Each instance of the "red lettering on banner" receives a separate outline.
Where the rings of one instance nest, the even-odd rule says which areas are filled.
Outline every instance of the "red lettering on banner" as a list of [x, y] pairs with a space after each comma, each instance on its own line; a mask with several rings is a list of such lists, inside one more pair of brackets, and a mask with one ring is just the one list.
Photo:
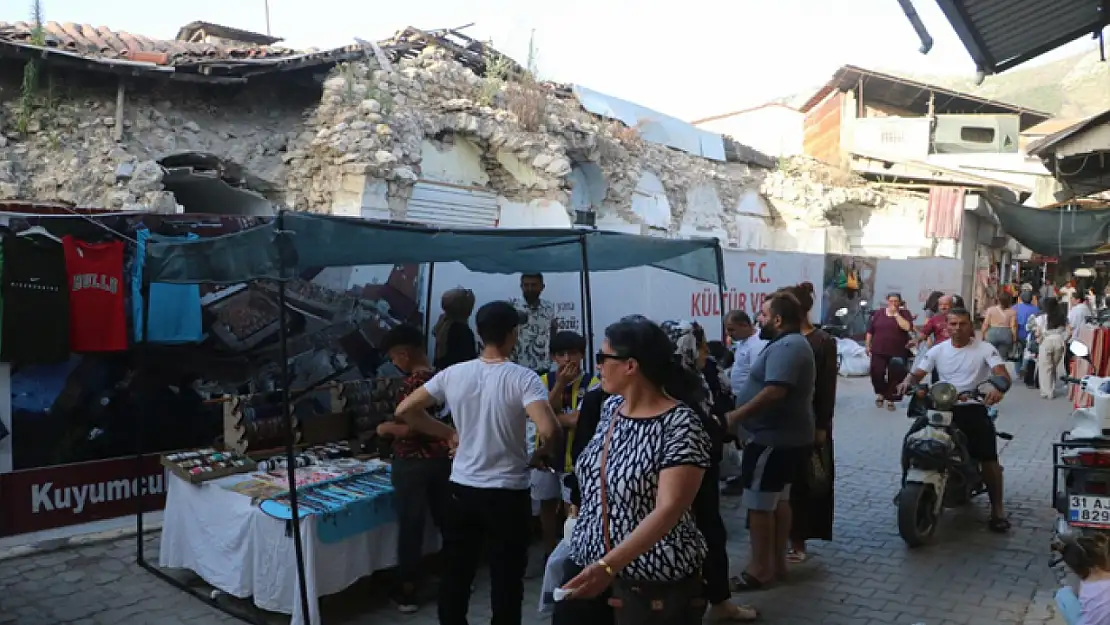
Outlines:
[[732, 288], [720, 293], [711, 288], [692, 292], [690, 302], [690, 317], [718, 317], [730, 311], [739, 310], [746, 312], [754, 318], [760, 313], [763, 304], [773, 291], [761, 286], [773, 283], [767, 262], [748, 261], [749, 281], [752, 290], [742, 291]]

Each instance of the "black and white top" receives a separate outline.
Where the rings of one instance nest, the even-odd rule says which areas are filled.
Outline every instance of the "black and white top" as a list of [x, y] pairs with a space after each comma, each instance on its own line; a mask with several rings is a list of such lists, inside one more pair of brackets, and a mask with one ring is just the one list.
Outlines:
[[[605, 402], [596, 432], [577, 460], [576, 469], [582, 496], [582, 503], [571, 539], [572, 560], [581, 566], [595, 562], [606, 554], [600, 495], [600, 459], [605, 437], [612, 419], [617, 419], [609, 449], [606, 472], [610, 534], [610, 544], [616, 548], [656, 507], [660, 471], [671, 467], [687, 465], [709, 468], [711, 439], [700, 418], [686, 405], [680, 404], [656, 418], [636, 419], [619, 416], [618, 409], [624, 399], [615, 395]], [[692, 513], [687, 511], [672, 530], [658, 543], [627, 566], [620, 574], [624, 578], [643, 581], [678, 581], [699, 572], [707, 552], [706, 541], [697, 528]]]

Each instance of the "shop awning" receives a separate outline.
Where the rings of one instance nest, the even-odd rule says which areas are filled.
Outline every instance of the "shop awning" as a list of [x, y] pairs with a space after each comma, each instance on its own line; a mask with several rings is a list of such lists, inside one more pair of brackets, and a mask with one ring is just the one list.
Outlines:
[[1010, 191], [996, 187], [988, 187], [985, 191], [986, 199], [994, 210], [1005, 232], [1010, 236], [1035, 253], [1058, 258], [1066, 258], [1095, 252], [1110, 242], [1110, 209], [1069, 207], [1037, 208], [1024, 206], [1018, 203]]
[[721, 275], [719, 245], [716, 239], [666, 239], [603, 231], [560, 229], [440, 229], [414, 225], [288, 211], [283, 217], [283, 230], [278, 230], [276, 221], [234, 234], [186, 242], [149, 244], [145, 273], [152, 282], [225, 284], [280, 277], [279, 267], [284, 265], [286, 278], [311, 268], [458, 261], [477, 272], [507, 274], [526, 272], [577, 272], [583, 268], [583, 244], [587, 252], [590, 271], [608, 271], [640, 266], [651, 266], [715, 284]]

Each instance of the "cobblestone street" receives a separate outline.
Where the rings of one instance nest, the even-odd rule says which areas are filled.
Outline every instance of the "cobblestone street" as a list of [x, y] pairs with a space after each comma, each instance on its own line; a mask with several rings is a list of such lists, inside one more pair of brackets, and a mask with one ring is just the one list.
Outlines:
[[[1016, 387], [1003, 404], [999, 427], [1016, 435], [1001, 451], [1002, 462], [1006, 466], [1007, 502], [1014, 528], [1008, 537], [989, 534], [985, 496], [966, 509], [948, 512], [934, 544], [916, 551], [907, 550], [897, 534], [892, 498], [898, 478], [899, 441], [908, 424], [903, 415], [874, 408], [866, 379], [842, 380], [835, 427], [837, 462], [837, 517], [835, 542], [813, 544], [809, 562], [798, 566], [789, 584], [742, 598], [762, 609], [764, 622], [791, 624], [985, 625], [1053, 622], [1048, 605], [1057, 580], [1047, 567], [1049, 530], [1053, 516], [1049, 502], [1051, 483], [1051, 443], [1068, 421], [1069, 406], [1063, 398], [1049, 403], [1023, 387]], [[133, 563], [134, 539], [121, 540], [0, 561], [0, 623], [26, 625], [92, 625], [222, 623], [234, 620], [148, 574]], [[356, 588], [324, 601], [325, 622], [363, 625], [397, 623], [428, 625], [435, 622], [434, 608], [429, 607], [407, 617], [393, 610], [371, 583], [359, 583]], [[736, 498], [724, 498], [735, 571], [744, 563], [747, 539]], [[475, 594], [471, 623], [488, 621], [488, 600], [483, 579]], [[539, 580], [529, 581], [525, 622], [539, 623], [547, 620], [534, 615]], [[156, 561], [157, 533], [146, 540], [150, 560]], [[273, 623], [284, 620], [271, 614]]]

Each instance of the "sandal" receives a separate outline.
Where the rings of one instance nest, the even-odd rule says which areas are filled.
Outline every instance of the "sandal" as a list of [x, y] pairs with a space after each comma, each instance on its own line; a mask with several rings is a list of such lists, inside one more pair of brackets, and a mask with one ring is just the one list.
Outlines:
[[726, 602], [721, 604], [713, 605], [709, 608], [708, 620], [713, 623], [736, 622], [753, 622], [759, 619], [760, 615], [757, 609], [749, 605], [738, 605], [730, 602]]
[[803, 551], [800, 552], [793, 549], [789, 549], [786, 556], [786, 562], [794, 564], [799, 564], [804, 563], [807, 559], [807, 553]]
[[1009, 532], [1012, 526], [1008, 518], [1002, 517], [992, 517], [988, 520], [988, 528], [991, 532], [1003, 534]]
[[730, 580], [733, 592], [751, 592], [763, 590], [767, 584], [752, 575], [745, 570], [741, 572], [740, 577], [732, 577]]
[[896, 404], [892, 401], [887, 401], [886, 404], [886, 408], [888, 411], [892, 411], [892, 412], [896, 410]]
[[880, 396], [876, 396], [875, 402], [875, 406], [878, 408], [882, 407], [884, 402], [884, 398]]

